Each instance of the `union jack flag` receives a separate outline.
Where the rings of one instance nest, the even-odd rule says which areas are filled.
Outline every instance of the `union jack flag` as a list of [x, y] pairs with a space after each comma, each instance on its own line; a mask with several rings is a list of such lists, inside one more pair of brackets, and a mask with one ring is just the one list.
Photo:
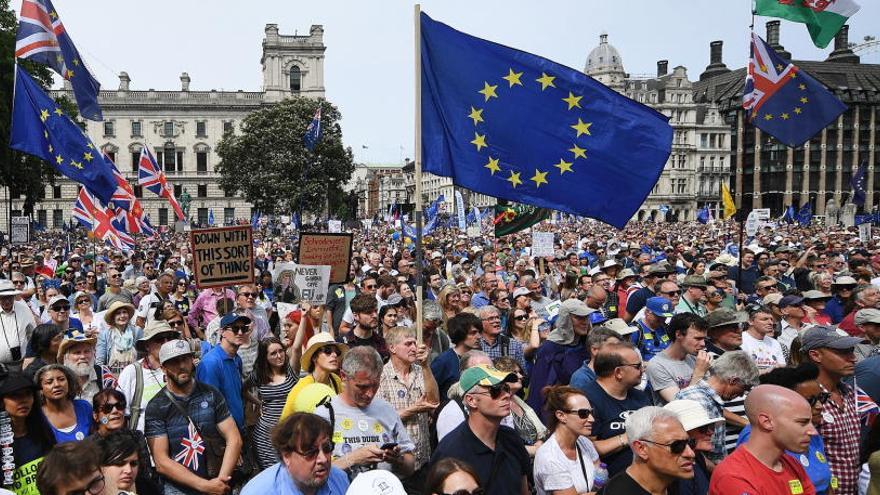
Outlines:
[[181, 450], [174, 458], [174, 460], [193, 471], [199, 471], [199, 456], [203, 454], [205, 450], [205, 445], [198, 431], [190, 420], [188, 423], [188, 435], [181, 439]]
[[872, 425], [875, 419], [880, 412], [880, 406], [862, 389], [854, 382], [855, 393], [854, 394], [856, 411], [863, 423], [868, 426]]
[[117, 184], [117, 187], [113, 194], [111, 200], [115, 209], [115, 218], [114, 223], [117, 229], [121, 230], [130, 234], [142, 233], [148, 236], [154, 234], [154, 229], [146, 217], [145, 213], [130, 184], [106, 154], [105, 158], [110, 165]]
[[102, 389], [115, 389], [117, 385], [117, 379], [110, 368], [104, 365], [100, 365], [102, 373]]
[[73, 217], [81, 224], [92, 231], [96, 237], [122, 250], [131, 250], [134, 246], [134, 240], [126, 233], [119, 230], [113, 223], [115, 215], [112, 209], [101, 205], [99, 200], [84, 188], [80, 188], [78, 198], [73, 209]]
[[139, 163], [139, 178], [138, 183], [157, 195], [161, 197], [166, 198], [180, 220], [185, 220], [181, 207], [177, 201], [173, 191], [172, 185], [168, 183], [165, 174], [159, 167], [155, 159], [149, 151], [147, 146], [142, 147]]

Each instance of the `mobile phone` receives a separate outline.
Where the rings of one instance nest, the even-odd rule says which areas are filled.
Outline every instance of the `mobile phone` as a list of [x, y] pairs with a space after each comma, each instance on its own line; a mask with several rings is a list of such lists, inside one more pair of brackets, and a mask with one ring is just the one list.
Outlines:
[[394, 442], [395, 443], [387, 443], [383, 444], [380, 448], [382, 450], [391, 450], [398, 446], [398, 443]]

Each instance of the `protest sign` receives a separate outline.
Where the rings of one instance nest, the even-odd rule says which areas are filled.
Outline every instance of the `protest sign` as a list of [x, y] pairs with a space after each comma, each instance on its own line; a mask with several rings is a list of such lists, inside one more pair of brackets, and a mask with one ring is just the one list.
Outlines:
[[532, 237], [531, 256], [536, 257], [554, 256], [554, 232], [532, 232]]
[[861, 243], [867, 244], [871, 241], [872, 233], [872, 223], [863, 223], [858, 226], [859, 232], [859, 236]]
[[298, 265], [295, 271], [294, 283], [299, 289], [302, 301], [306, 301], [314, 305], [324, 304], [326, 301], [329, 284], [331, 269], [330, 265]]
[[10, 242], [13, 244], [24, 244], [30, 242], [30, 221], [28, 217], [22, 216], [13, 216], [11, 219]]
[[193, 230], [190, 234], [190, 238], [193, 257], [193, 267], [196, 283], [199, 288], [217, 287], [253, 283], [254, 279], [254, 254], [252, 234], [252, 227], [248, 226], [240, 226]]
[[333, 233], [338, 233], [342, 232], [342, 221], [340, 220], [329, 220], [328, 223], [328, 232]]
[[348, 275], [352, 252], [352, 233], [308, 233], [304, 232], [300, 236], [299, 242], [298, 259], [299, 263], [305, 265], [327, 265], [331, 267], [330, 284], [343, 283], [348, 279]]

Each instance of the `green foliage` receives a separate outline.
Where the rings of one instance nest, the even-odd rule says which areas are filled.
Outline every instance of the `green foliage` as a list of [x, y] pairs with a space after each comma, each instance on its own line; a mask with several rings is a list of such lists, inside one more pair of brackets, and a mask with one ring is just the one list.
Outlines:
[[[221, 174], [220, 185], [226, 192], [240, 194], [261, 212], [275, 214], [286, 214], [297, 211], [319, 213], [323, 211], [329, 194], [331, 211], [338, 209], [338, 201], [342, 196], [341, 187], [350, 177], [354, 169], [352, 151], [343, 146], [341, 129], [338, 122], [341, 116], [336, 107], [324, 100], [294, 97], [248, 115], [244, 120], [240, 134], [227, 133], [216, 147], [221, 160], [216, 169]], [[312, 153], [303, 145], [303, 137], [318, 105], [322, 105], [322, 138]]]

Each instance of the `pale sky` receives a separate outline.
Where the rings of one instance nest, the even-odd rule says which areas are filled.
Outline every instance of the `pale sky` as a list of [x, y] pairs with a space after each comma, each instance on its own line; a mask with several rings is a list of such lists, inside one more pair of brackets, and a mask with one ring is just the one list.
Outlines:
[[[282, 34], [307, 34], [312, 23], [324, 26], [326, 98], [341, 109], [344, 142], [354, 150], [356, 162], [395, 163], [413, 155], [414, 83], [413, 2], [400, 0], [343, 1], [339, 0], [298, 1], [238, 0], [53, 0], [54, 5], [81, 54], [104, 89], [116, 89], [120, 70], [130, 74], [132, 90], [178, 90], [180, 72], [189, 72], [192, 91], [213, 89], [259, 91], [262, 83], [260, 60], [265, 23], [277, 23]], [[694, 81], [708, 64], [710, 40], [724, 40], [724, 61], [731, 70], [745, 65], [748, 54], [748, 30], [751, 17], [749, 0], [619, 0], [613, 1], [429, 0], [422, 3], [422, 9], [437, 20], [469, 34], [521, 49], [583, 71], [588, 52], [598, 45], [599, 34], [605, 30], [621, 56], [627, 73], [655, 75], [657, 60], [668, 59], [670, 69], [683, 64]], [[804, 25], [782, 20], [781, 42], [795, 59], [823, 60], [834, 46], [821, 50], [812, 45]], [[865, 35], [880, 36], [880, 2], [861, 0], [862, 10], [850, 19], [850, 42], [861, 42]], [[755, 18], [756, 31], [763, 37], [767, 18]], [[879, 63], [877, 52], [862, 58]], [[20, 10], [20, 0], [12, 1], [14, 10]]]

